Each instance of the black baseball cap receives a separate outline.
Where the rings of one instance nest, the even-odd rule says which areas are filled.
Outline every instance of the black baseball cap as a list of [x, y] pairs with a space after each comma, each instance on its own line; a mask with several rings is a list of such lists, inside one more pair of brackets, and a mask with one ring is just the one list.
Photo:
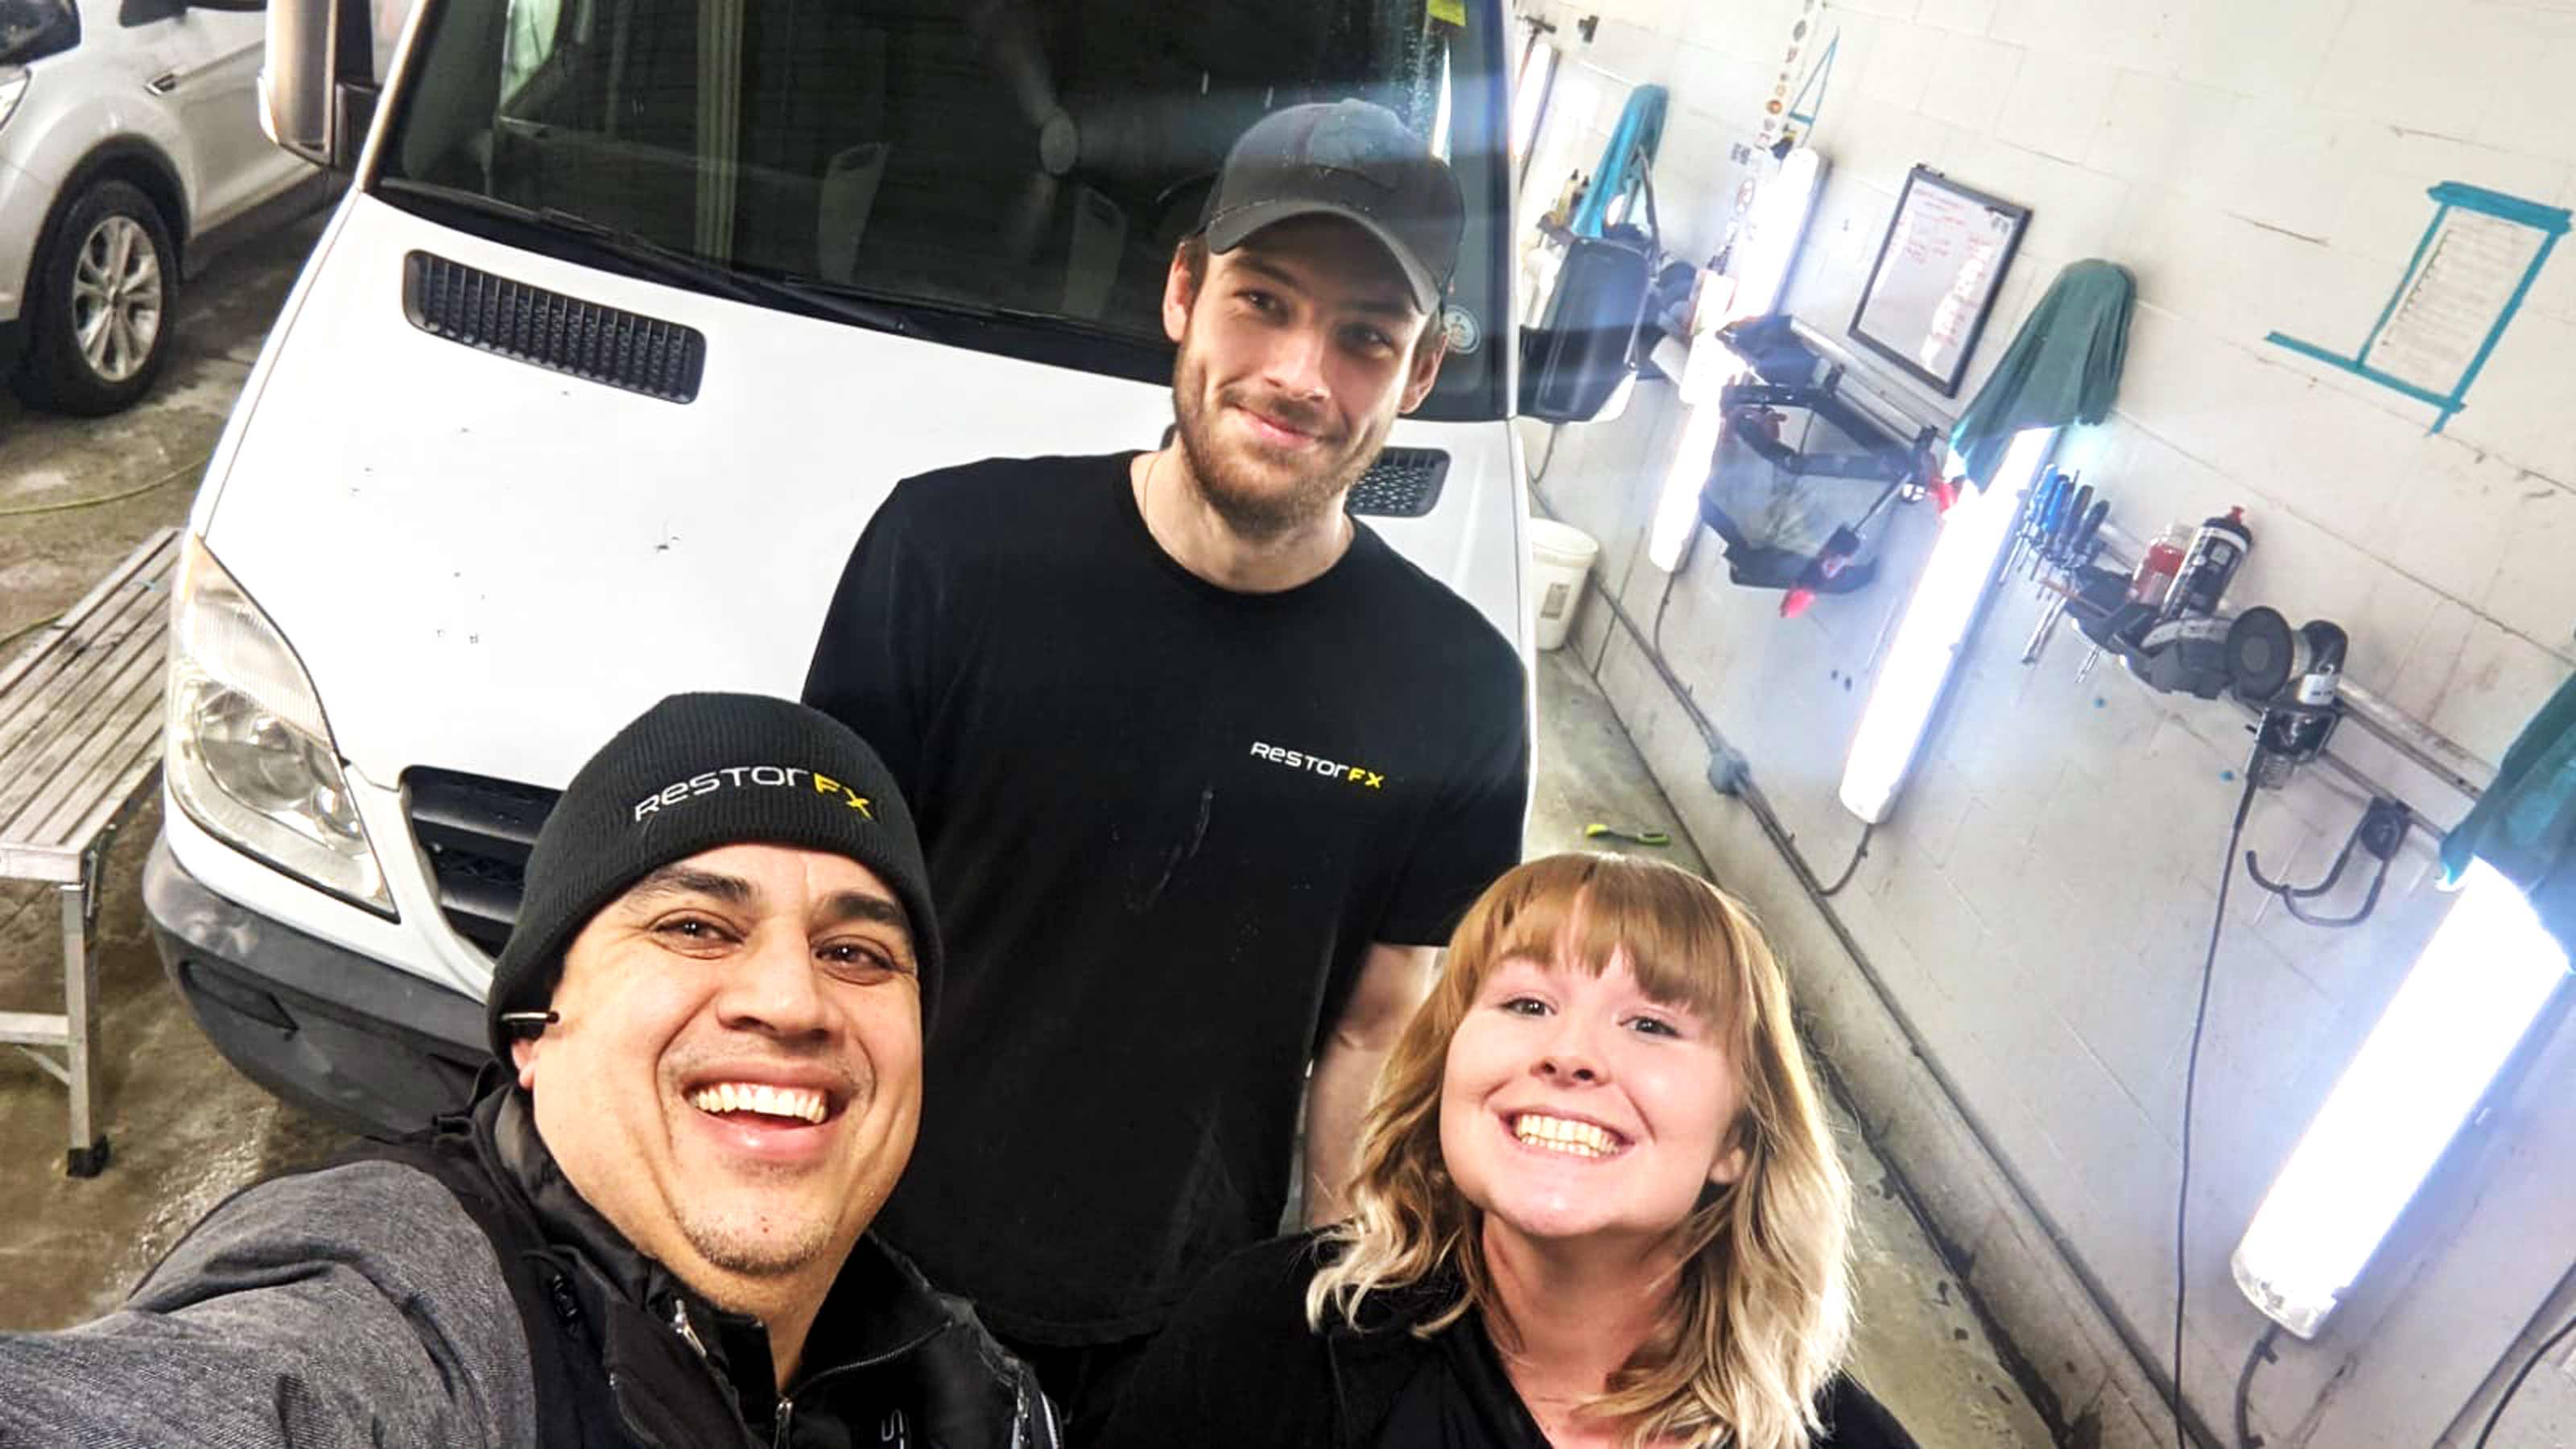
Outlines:
[[1464, 205], [1454, 173], [1390, 109], [1369, 102], [1349, 99], [1288, 107], [1263, 118], [1237, 139], [1210, 194], [1202, 224], [1209, 250], [1229, 252], [1256, 232], [1284, 220], [1315, 214], [1338, 216], [1363, 227], [1391, 253], [1406, 277], [1414, 302], [1426, 315], [1436, 312], [1455, 268], [1464, 225]]

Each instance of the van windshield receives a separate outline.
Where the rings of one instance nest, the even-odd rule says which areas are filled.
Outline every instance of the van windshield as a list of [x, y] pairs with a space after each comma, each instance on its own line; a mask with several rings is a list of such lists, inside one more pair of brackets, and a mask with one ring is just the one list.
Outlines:
[[1456, 0], [1112, 0], [1074, 5], [1011, 0], [445, 0], [425, 15], [379, 164], [379, 192], [389, 203], [423, 209], [438, 195], [502, 203], [480, 214], [565, 219], [753, 277], [846, 295], [926, 319], [938, 339], [1158, 382], [1170, 376], [1159, 298], [1174, 245], [1194, 224], [1233, 137], [1272, 107], [1355, 95], [1388, 106], [1453, 161], [1469, 216], [1448, 326], [1453, 350], [1423, 415], [1455, 419], [1503, 417], [1507, 312], [1501, 6], [1472, 0], [1455, 26]]

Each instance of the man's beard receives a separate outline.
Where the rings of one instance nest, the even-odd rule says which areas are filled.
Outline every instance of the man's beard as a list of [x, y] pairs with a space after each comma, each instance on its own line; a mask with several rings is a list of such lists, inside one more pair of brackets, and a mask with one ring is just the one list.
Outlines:
[[835, 1224], [820, 1218], [781, 1222], [759, 1217], [747, 1223], [725, 1214], [681, 1209], [675, 1214], [683, 1236], [708, 1263], [727, 1272], [755, 1279], [787, 1276], [810, 1265], [833, 1246]]
[[[1297, 476], [1286, 488], [1265, 482], [1259, 475], [1231, 466], [1216, 435], [1216, 418], [1205, 400], [1204, 371], [1185, 346], [1175, 366], [1174, 390], [1176, 430], [1200, 496], [1234, 534], [1251, 542], [1268, 543], [1314, 524], [1339, 505], [1344, 494], [1376, 459], [1392, 420], [1383, 421], [1363, 436], [1360, 447], [1343, 457], [1321, 459], [1318, 470]], [[1324, 419], [1313, 411], [1272, 401], [1264, 409], [1301, 428], [1322, 427]], [[1217, 406], [1241, 406], [1253, 400], [1247, 389], [1230, 385], [1216, 399]], [[1324, 437], [1327, 448], [1338, 440]]]

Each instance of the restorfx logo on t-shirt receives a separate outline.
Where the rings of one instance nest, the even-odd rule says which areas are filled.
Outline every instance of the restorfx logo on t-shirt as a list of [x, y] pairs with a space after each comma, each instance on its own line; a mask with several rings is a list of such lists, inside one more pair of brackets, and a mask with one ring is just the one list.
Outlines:
[[1313, 754], [1284, 748], [1257, 740], [1250, 745], [1250, 753], [1254, 756], [1291, 769], [1312, 773], [1328, 779], [1342, 780], [1361, 788], [1383, 790], [1385, 782], [1383, 774], [1355, 765], [1339, 762]]

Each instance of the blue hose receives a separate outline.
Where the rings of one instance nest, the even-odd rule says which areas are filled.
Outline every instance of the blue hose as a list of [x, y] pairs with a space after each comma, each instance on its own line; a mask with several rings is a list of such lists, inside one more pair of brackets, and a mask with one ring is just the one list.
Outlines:
[[1573, 218], [1571, 229], [1577, 236], [1601, 236], [1612, 200], [1632, 194], [1644, 184], [1644, 170], [1650, 166], [1660, 142], [1666, 114], [1668, 94], [1665, 86], [1649, 85], [1634, 88], [1596, 170], [1594, 182]]

